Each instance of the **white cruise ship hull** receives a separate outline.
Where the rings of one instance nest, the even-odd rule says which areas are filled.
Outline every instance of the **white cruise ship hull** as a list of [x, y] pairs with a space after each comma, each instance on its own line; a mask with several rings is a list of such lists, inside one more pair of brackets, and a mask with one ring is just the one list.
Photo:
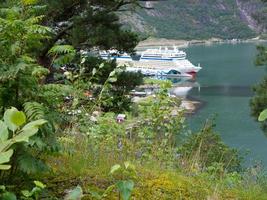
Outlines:
[[196, 74], [201, 68], [202, 67], [197, 67], [187, 60], [186, 59], [177, 61], [166, 61], [150, 60], [149, 62], [145, 61], [129, 61], [118, 59], [117, 58], [117, 63], [120, 65], [125, 65], [127, 69], [125, 70], [138, 72], [139, 71], [143, 74], [147, 76], [158, 76], [179, 77], [194, 77]]

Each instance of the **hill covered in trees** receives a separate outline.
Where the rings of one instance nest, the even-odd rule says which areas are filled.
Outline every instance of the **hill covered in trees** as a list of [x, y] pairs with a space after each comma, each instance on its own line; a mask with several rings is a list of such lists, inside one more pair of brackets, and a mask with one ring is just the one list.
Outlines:
[[214, 37], [226, 39], [239, 38], [252, 38], [262, 33], [266, 32], [266, 12], [263, 12], [266, 8], [260, 0], [179, 0], [156, 1], [144, 3], [144, 6], [154, 9], [143, 9], [134, 14], [130, 13], [123, 15], [122, 21], [126, 22], [132, 29], [146, 36], [162, 37], [172, 39], [205, 39]]

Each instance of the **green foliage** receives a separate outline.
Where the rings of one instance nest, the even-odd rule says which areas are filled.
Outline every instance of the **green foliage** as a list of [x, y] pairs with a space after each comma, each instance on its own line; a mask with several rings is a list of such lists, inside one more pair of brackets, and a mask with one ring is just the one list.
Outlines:
[[256, 58], [255, 63], [257, 66], [262, 66], [267, 64], [267, 54], [266, 50], [267, 51], [266, 47], [262, 46], [257, 46], [257, 49], [258, 53]]
[[114, 0], [106, 1], [86, 1], [84, 0], [80, 1], [70, 0], [62, 2], [60, 1], [46, 0], [42, 2], [47, 6], [44, 20], [49, 26], [54, 28], [54, 34], [51, 39], [47, 42], [46, 46], [42, 53], [43, 57], [47, 58], [46, 55], [51, 48], [52, 47], [59, 44], [61, 45], [70, 44], [76, 49], [89, 49], [93, 47], [97, 47], [101, 49], [109, 49], [114, 48], [123, 52], [133, 52], [138, 40], [137, 34], [121, 29], [119, 18], [120, 13], [116, 11], [123, 9], [132, 9], [139, 4], [139, 0], [121, 1]]
[[4, 185], [0, 185], [0, 196], [2, 200], [17, 200], [17, 198], [15, 194], [10, 192], [6, 191], [6, 187]]
[[[118, 67], [115, 61], [104, 61], [99, 58], [93, 58], [93, 49], [109, 49], [114, 48], [122, 52], [133, 52], [138, 39], [137, 34], [121, 29], [117, 10], [131, 9], [138, 5], [137, 0], [83, 1], [70, 0], [64, 1], [45, 0], [41, 2], [47, 6], [40, 6], [37, 0], [13, 0], [0, 3], [0, 109], [4, 120], [0, 122], [0, 160], [1, 180], [16, 186], [0, 186], [0, 199], [16, 199], [15, 194], [8, 192], [9, 188], [22, 195], [21, 199], [56, 199], [49, 193], [56, 191], [57, 197], [61, 199], [78, 200], [82, 198], [110, 199], [119, 198], [125, 200], [132, 199], [212, 199], [214, 193], [220, 197], [231, 189], [238, 189], [243, 180], [236, 171], [240, 166], [240, 161], [236, 151], [226, 146], [210, 127], [206, 127], [198, 134], [190, 136], [183, 145], [181, 138], [185, 132], [185, 116], [180, 107], [181, 100], [168, 96], [168, 82], [164, 82], [161, 89], [154, 95], [136, 104], [136, 115], [126, 112], [127, 118], [122, 124], [117, 122], [115, 113], [130, 111], [131, 99], [128, 93], [142, 82], [143, 76], [139, 73], [124, 72], [124, 67]], [[35, 180], [33, 189], [26, 191], [27, 179], [32, 178], [32, 173], [38, 173], [38, 179], [45, 180], [46, 185]], [[227, 31], [234, 35], [244, 24], [234, 23]], [[56, 139], [59, 134], [63, 148], [57, 156], [51, 154], [59, 150]], [[46, 161], [50, 164], [51, 170], [46, 180], [44, 174], [47, 168]], [[225, 14], [220, 17], [228, 25], [232, 20]], [[13, 108], [7, 110], [11, 106], [25, 109], [25, 113]], [[64, 190], [80, 184], [66, 194]], [[202, 12], [197, 6], [193, 6], [195, 13]], [[246, 37], [248, 32], [239, 33], [238, 37]], [[177, 169], [187, 172], [182, 176], [177, 173]], [[188, 29], [187, 24], [180, 23], [183, 28]], [[77, 50], [87, 50], [87, 55]], [[21, 189], [17, 182], [22, 180]], [[105, 111], [96, 114], [95, 110]], [[185, 5], [177, 2], [173, 5]], [[114, 111], [114, 113], [104, 113], [107, 111]], [[123, 162], [129, 159], [133, 162]], [[48, 80], [54, 84], [47, 84]], [[60, 180], [62, 173], [64, 180]], [[239, 195], [232, 195], [233, 199]], [[61, 70], [66, 70], [65, 75]], [[57, 179], [53, 184], [53, 178]], [[45, 16], [40, 14], [46, 12]], [[50, 79], [46, 79], [49, 74]]]
[[[256, 85], [253, 87], [254, 95], [250, 102], [251, 112], [252, 116], [258, 121], [260, 114], [261, 116], [262, 111], [266, 109], [267, 105], [267, 89], [266, 91], [267, 83], [267, 77], [265, 76], [263, 80], [257, 85]], [[259, 66], [266, 66], [267, 64], [267, 51], [266, 47], [262, 46], [257, 46], [258, 54], [256, 58], [255, 64]], [[259, 120], [261, 124], [261, 126], [265, 134], [267, 133], [267, 122], [264, 120]]]
[[[102, 109], [103, 111], [107, 112], [112, 111], [117, 112], [130, 111], [131, 101], [129, 94], [136, 86], [142, 84], [143, 80], [143, 75], [139, 73], [128, 72], [124, 71], [124, 67], [118, 67], [115, 61], [103, 61], [102, 59], [89, 56], [81, 56], [81, 64], [77, 67], [73, 69], [69, 69], [65, 74], [68, 80], [73, 84], [77, 91], [82, 89], [91, 91], [96, 101], [95, 105]], [[85, 105], [85, 101], [83, 101]]]
[[[133, 29], [146, 34], [148, 36], [172, 39], [183, 39], [187, 40], [217, 38], [227, 39], [240, 38], [251, 38], [256, 36], [256, 32], [249, 28], [247, 22], [240, 17], [241, 12], [237, 5], [236, 1], [220, 0], [209, 0], [195, 1], [187, 0], [181, 1], [169, 0], [168, 2], [164, 1], [161, 1], [153, 3], [153, 10], [145, 10], [143, 9], [139, 10], [137, 19], [136, 19], [130, 15], [130, 25]], [[252, 19], [257, 12], [260, 17], [265, 16], [259, 7], [264, 7], [257, 1], [250, 1], [250, 4], [246, 5], [246, 0], [239, 0], [240, 4], [244, 5], [245, 8], [249, 7], [252, 10], [246, 11], [252, 15]], [[260, 25], [265, 24], [264, 19], [258, 20]], [[141, 22], [137, 21], [140, 17]], [[259, 8], [254, 10], [255, 7]]]
[[73, 46], [69, 45], [56, 45], [50, 49], [48, 53], [48, 55], [52, 56], [52, 63], [57, 66], [60, 66], [65, 65], [71, 63], [74, 58], [76, 54], [76, 52]]
[[119, 181], [116, 185], [116, 186], [118, 189], [121, 195], [123, 200], [129, 200], [133, 189], [134, 187], [134, 182], [130, 180], [128, 181]]
[[115, 165], [111, 167], [110, 172], [111, 176], [112, 174], [113, 179], [115, 179], [116, 183], [111, 185], [100, 195], [98, 192], [90, 190], [90, 195], [91, 193], [92, 197], [99, 200], [107, 198], [112, 191], [113, 190], [116, 188], [117, 189], [119, 193], [119, 197], [121, 196], [123, 200], [129, 200], [134, 187], [134, 182], [131, 180], [120, 180], [123, 179], [127, 179], [131, 178], [136, 179], [136, 175], [135, 166], [129, 162], [124, 162], [124, 165], [122, 166], [118, 164]]
[[2, 109], [2, 113], [8, 106], [13, 106], [21, 108], [23, 103], [35, 95], [38, 90], [38, 82], [41, 81], [44, 76], [48, 74], [48, 70], [45, 69], [38, 64], [36, 59], [38, 50], [42, 47], [42, 41], [48, 38], [51, 32], [50, 28], [39, 25], [42, 21], [43, 16], [37, 15], [37, 8], [27, 3], [26, 5], [20, 4], [13, 4], [10, 2], [10, 7], [6, 8], [1, 7], [0, 18], [0, 27], [1, 31], [0, 36], [0, 52], [1, 50], [0, 59], [0, 84], [1, 82], [0, 91], [0, 106]]
[[[136, 173], [134, 165], [133, 165], [129, 162], [124, 162], [123, 168], [121, 165], [114, 165], [111, 169], [110, 174], [112, 174], [112, 176], [115, 176], [115, 174], [119, 174], [123, 179], [129, 178], [133, 178], [136, 179]], [[119, 192], [122, 197], [123, 200], [129, 200], [134, 187], [134, 182], [131, 180], [120, 180], [116, 182], [115, 185]]]
[[184, 144], [180, 147], [179, 151], [181, 159], [187, 167], [192, 169], [194, 171], [200, 171], [211, 170], [214, 165], [218, 164], [222, 167], [219, 169], [226, 170], [232, 172], [241, 170], [241, 159], [237, 151], [238, 150], [233, 149], [229, 147], [223, 143], [221, 138], [213, 129], [213, 122], [207, 122], [201, 132], [196, 134], [193, 134], [187, 138]]
[[[35, 186], [31, 191], [27, 190], [22, 190], [21, 192], [22, 196], [18, 199], [29, 200], [36, 200], [40, 199], [39, 196], [41, 193], [46, 187], [42, 182], [38, 181], [34, 181]], [[0, 186], [0, 198], [3, 200], [16, 200], [17, 198], [15, 194], [7, 191], [5, 186]]]
[[[7, 170], [11, 168], [11, 167], [12, 166], [4, 164], [9, 162], [14, 152], [13, 148], [11, 148], [13, 144], [21, 142], [29, 142], [30, 137], [31, 137], [37, 133], [40, 126], [46, 123], [46, 121], [41, 119], [34, 121], [28, 123], [20, 129], [21, 126], [26, 123], [26, 118], [24, 113], [20, 111], [19, 111], [15, 108], [11, 108], [6, 111], [4, 115], [4, 121], [0, 121], [1, 127], [0, 136], [1, 140], [0, 145], [1, 143], [0, 152], [0, 170]], [[9, 131], [13, 131], [10, 134]]]
[[38, 200], [39, 198], [39, 196], [43, 189], [44, 190], [46, 188], [46, 184], [45, 186], [42, 182], [38, 181], [34, 181], [35, 187], [30, 191], [26, 190], [22, 190], [21, 192], [23, 196], [22, 197], [21, 199], [30, 200]]
[[261, 121], [261, 122], [266, 120], [267, 118], [267, 109], [266, 109], [260, 113], [258, 120]]

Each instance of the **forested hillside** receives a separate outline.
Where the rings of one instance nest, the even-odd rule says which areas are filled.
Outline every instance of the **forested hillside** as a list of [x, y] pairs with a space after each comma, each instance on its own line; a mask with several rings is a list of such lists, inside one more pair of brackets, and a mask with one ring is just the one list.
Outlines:
[[136, 14], [129, 13], [123, 17], [123, 21], [128, 23], [132, 29], [142, 33], [147, 36], [150, 36], [179, 39], [205, 39], [213, 37], [226, 39], [239, 38], [251, 38], [266, 31], [266, 14], [263, 14], [264, 8], [263, 3], [258, 0], [177, 0], [166, 0], [168, 1], [152, 2], [147, 2], [143, 5], [151, 9], [141, 10]]

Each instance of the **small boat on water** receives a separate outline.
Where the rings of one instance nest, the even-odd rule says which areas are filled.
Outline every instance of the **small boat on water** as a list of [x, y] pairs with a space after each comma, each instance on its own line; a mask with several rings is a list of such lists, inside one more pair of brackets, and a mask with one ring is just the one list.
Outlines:
[[168, 47], [155, 49], [148, 49], [144, 51], [139, 55], [139, 59], [134, 59], [129, 55], [125, 53], [123, 55], [115, 51], [117, 50], [106, 51], [100, 52], [101, 58], [106, 59], [115, 59], [119, 65], [126, 65], [126, 71], [132, 71], [136, 72], [140, 71], [143, 74], [147, 76], [156, 76], [179, 77], [195, 77], [196, 73], [202, 68], [199, 66], [194, 66], [190, 61], [186, 59], [186, 52], [178, 50], [178, 48], [174, 46], [171, 50]]
[[109, 50], [107, 51], [101, 51], [100, 53], [100, 57], [105, 60], [112, 59], [116, 59], [118, 61], [132, 61], [132, 57], [129, 54], [125, 53], [122, 54], [120, 53], [116, 50]]

